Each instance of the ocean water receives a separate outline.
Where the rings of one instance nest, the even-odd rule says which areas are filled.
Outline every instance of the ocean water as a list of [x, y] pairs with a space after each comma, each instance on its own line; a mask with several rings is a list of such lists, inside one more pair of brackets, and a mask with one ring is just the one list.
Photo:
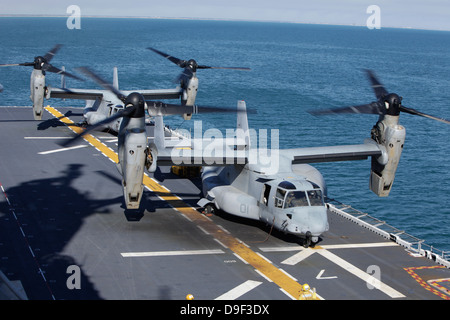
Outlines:
[[[402, 96], [404, 105], [434, 115], [450, 119], [450, 32], [383, 28], [375, 31], [360, 27], [247, 22], [94, 18], [81, 18], [81, 29], [68, 30], [65, 18], [0, 18], [0, 63], [18, 63], [32, 61], [34, 56], [43, 55], [58, 42], [64, 45], [51, 63], [58, 67], [65, 66], [69, 72], [80, 66], [90, 66], [105, 78], [112, 80], [113, 67], [118, 66], [120, 88], [124, 90], [166, 88], [176, 87], [173, 81], [182, 69], [145, 48], [153, 47], [182, 59], [195, 58], [200, 65], [249, 67], [252, 71], [214, 70], [198, 70], [198, 76], [200, 81], [196, 104], [234, 107], [239, 99], [245, 100], [248, 108], [256, 109], [258, 113], [249, 115], [249, 125], [256, 129], [279, 130], [281, 148], [336, 145], [362, 143], [378, 119], [377, 115], [348, 115], [313, 117], [308, 110], [368, 103], [376, 99], [362, 69], [373, 69], [387, 89]], [[368, 189], [371, 160], [320, 164], [315, 165], [327, 180], [329, 196], [352, 206], [426, 241], [430, 245], [442, 250], [450, 251], [450, 164], [450, 125], [402, 113], [400, 120], [407, 130], [406, 141], [391, 194], [386, 198], [379, 198]], [[29, 105], [29, 81], [31, 67], [6, 67], [0, 69], [0, 83], [5, 87], [0, 96], [0, 105]], [[203, 120], [203, 128], [235, 128], [236, 122], [235, 115], [196, 115], [194, 120]], [[164, 120], [172, 127], [192, 128], [193, 121], [187, 122], [178, 117], [169, 117]], [[98, 88], [92, 81], [81, 82], [67, 78], [67, 87]], [[84, 106], [82, 101], [63, 101], [55, 99], [45, 102], [55, 106]], [[55, 87], [60, 86], [60, 77], [54, 74], [48, 74], [46, 83]]]

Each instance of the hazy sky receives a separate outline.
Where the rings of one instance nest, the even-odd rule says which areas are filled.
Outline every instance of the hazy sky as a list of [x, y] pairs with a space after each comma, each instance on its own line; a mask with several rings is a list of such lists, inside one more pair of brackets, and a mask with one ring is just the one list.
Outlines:
[[42, 0], [37, 1], [33, 0], [0, 0], [0, 14], [34, 14], [67, 15], [66, 10], [69, 5], [79, 5], [82, 15], [119, 16], [144, 16], [153, 17], [234, 19], [284, 21], [304, 23], [317, 23], [355, 25], [364, 25], [371, 14], [366, 12], [369, 5], [378, 5], [381, 11], [381, 27], [406, 27], [445, 30], [450, 30], [450, 0], [315, 0], [177, 0], [159, 1], [151, 0], [125, 0], [121, 1], [101, 0], [62, 0], [58, 1]]

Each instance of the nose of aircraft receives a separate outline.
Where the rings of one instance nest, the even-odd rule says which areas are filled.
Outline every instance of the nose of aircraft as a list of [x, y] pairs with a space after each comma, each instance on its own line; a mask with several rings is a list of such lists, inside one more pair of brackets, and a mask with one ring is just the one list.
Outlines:
[[288, 232], [295, 234], [299, 234], [304, 235], [309, 231], [313, 237], [317, 237], [329, 229], [327, 218], [327, 211], [326, 207], [307, 207], [306, 211], [296, 213], [292, 215], [292, 220], [288, 224], [286, 228]]

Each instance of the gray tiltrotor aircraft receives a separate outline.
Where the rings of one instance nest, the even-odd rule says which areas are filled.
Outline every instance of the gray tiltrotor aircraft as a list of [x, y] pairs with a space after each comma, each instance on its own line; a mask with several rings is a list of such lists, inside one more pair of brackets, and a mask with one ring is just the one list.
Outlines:
[[59, 74], [64, 75], [80, 80], [83, 80], [78, 77], [53, 66], [49, 63], [57, 52], [58, 52], [62, 45], [58, 44], [43, 56], [39, 56], [35, 57], [33, 62], [29, 62], [14, 64], [0, 64], [0, 66], [31, 66], [34, 68], [31, 75], [30, 84], [30, 98], [33, 103], [33, 112], [35, 120], [41, 120], [43, 111], [43, 101], [46, 94], [47, 86], [46, 88], [45, 75], [46, 71]]
[[[105, 114], [104, 119], [96, 122], [84, 130], [83, 133], [70, 140], [63, 145], [67, 146], [82, 136], [91, 131], [103, 127], [109, 123], [121, 120], [117, 125], [118, 139], [118, 160], [117, 167], [121, 175], [125, 201], [127, 209], [138, 209], [141, 201], [143, 190], [143, 180], [144, 168], [152, 172], [156, 170], [156, 159], [158, 152], [153, 145], [148, 146], [147, 139], [147, 133], [145, 127], [145, 109], [151, 117], [161, 117], [167, 115], [175, 115], [216, 112], [236, 112], [236, 110], [224, 108], [201, 106], [193, 106], [169, 104], [157, 101], [151, 101], [145, 100], [145, 96], [140, 92], [125, 93], [118, 90], [115, 85], [110, 84], [85, 66], [77, 69], [87, 76], [91, 78], [116, 97], [120, 104], [115, 106], [116, 112], [107, 117]], [[164, 137], [164, 127], [161, 135]]]
[[[372, 130], [371, 138], [365, 140], [363, 144], [308, 148], [260, 150], [252, 146], [246, 117], [243, 113], [238, 114], [236, 137], [241, 137], [242, 145], [233, 145], [233, 149], [245, 149], [245, 161], [239, 164], [204, 167], [202, 175], [204, 198], [199, 201], [199, 205], [208, 208], [216, 207], [234, 215], [262, 221], [282, 231], [300, 236], [305, 238], [304, 246], [308, 246], [318, 241], [320, 234], [328, 229], [326, 209], [323, 198], [327, 191], [325, 182], [319, 171], [312, 167], [310, 163], [367, 159], [370, 155], [372, 159], [370, 182], [370, 189], [380, 197], [388, 196], [392, 186], [403, 147], [405, 136], [405, 128], [398, 123], [400, 112], [426, 117], [449, 124], [448, 120], [434, 117], [401, 105], [401, 99], [396, 93], [388, 93], [371, 70], [366, 71], [378, 101], [360, 106], [310, 112], [314, 114], [345, 113], [353, 112], [358, 113], [379, 114], [379, 119]], [[245, 109], [245, 102], [239, 102], [240, 109]]]
[[[237, 128], [232, 136], [225, 139], [196, 139], [183, 139], [175, 144], [165, 141], [163, 115], [182, 114], [186, 120], [195, 112], [237, 112], [227, 108], [197, 107], [194, 103], [198, 87], [197, 69], [214, 68], [200, 65], [193, 60], [180, 60], [155, 49], [149, 48], [184, 69], [178, 78], [179, 84], [176, 89], [124, 91], [118, 91], [117, 68], [114, 73], [114, 80], [112, 85], [102, 79], [87, 68], [79, 68], [82, 72], [102, 86], [105, 90], [61, 89], [48, 88], [49, 97], [86, 99], [85, 118], [90, 126], [74, 140], [96, 128], [112, 124], [118, 135], [118, 169], [122, 177], [125, 202], [128, 209], [138, 209], [142, 198], [144, 168], [153, 173], [159, 165], [203, 166], [202, 180], [204, 197], [197, 203], [211, 212], [215, 207], [233, 215], [262, 221], [281, 231], [303, 237], [305, 246], [317, 243], [321, 234], [328, 229], [327, 210], [324, 201], [327, 191], [323, 176], [309, 163], [367, 159], [372, 156], [370, 189], [379, 196], [389, 196], [405, 139], [405, 129], [398, 123], [400, 111], [433, 119], [449, 124], [448, 120], [437, 118], [403, 106], [400, 97], [394, 93], [389, 94], [371, 71], [367, 72], [378, 101], [360, 106], [310, 112], [314, 114], [345, 113], [353, 112], [379, 114], [379, 119], [372, 130], [371, 137], [365, 140], [363, 144], [290, 149], [264, 148], [254, 142], [255, 135], [248, 125], [245, 101], [238, 101], [237, 118]], [[155, 118], [154, 139], [149, 141], [145, 129], [145, 110]], [[181, 98], [181, 106], [151, 100]]]
[[[398, 122], [400, 111], [441, 121], [448, 124], [448, 120], [433, 117], [401, 105], [401, 98], [395, 94], [388, 94], [371, 71], [367, 71], [378, 101], [367, 105], [329, 110], [311, 112], [317, 114], [359, 112], [380, 114], [380, 118], [372, 130], [371, 138], [366, 139], [363, 144], [320, 147], [285, 149], [256, 147], [248, 124], [245, 101], [238, 101], [237, 126], [233, 136], [225, 139], [189, 139], [170, 145], [164, 136], [163, 115], [185, 113], [181, 106], [170, 106], [171, 112], [159, 112], [151, 111], [156, 107], [149, 103], [148, 111], [155, 116], [155, 137], [145, 149], [145, 137], [142, 119], [137, 128], [130, 128], [131, 123], [137, 120], [127, 111], [131, 105], [137, 110], [129, 95], [125, 101], [126, 109], [120, 116], [130, 118], [121, 128], [130, 134], [125, 138], [119, 138], [119, 154], [124, 180], [124, 186], [139, 185], [138, 192], [129, 195], [135, 200], [131, 207], [137, 208], [142, 192], [142, 177], [144, 164], [151, 173], [159, 166], [179, 165], [184, 166], [203, 166], [202, 180], [204, 197], [197, 203], [209, 211], [216, 208], [233, 215], [262, 221], [281, 231], [305, 238], [304, 246], [317, 243], [321, 234], [328, 229], [327, 212], [324, 200], [327, 191], [325, 182], [319, 171], [309, 163], [366, 159], [372, 157], [370, 181], [370, 189], [376, 194], [383, 197], [388, 195], [391, 189], [405, 139], [405, 130]], [[132, 151], [139, 146], [143, 148], [138, 161], [134, 160], [137, 153]], [[139, 117], [143, 119], [143, 104], [140, 98]], [[135, 137], [138, 132], [142, 135], [138, 143]], [[114, 121], [113, 117], [104, 121]]]

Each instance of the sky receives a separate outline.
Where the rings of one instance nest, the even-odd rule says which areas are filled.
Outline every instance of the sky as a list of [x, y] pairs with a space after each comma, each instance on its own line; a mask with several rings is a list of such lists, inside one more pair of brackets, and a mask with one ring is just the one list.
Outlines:
[[50, 15], [69, 16], [66, 9], [71, 5], [76, 5], [80, 8], [81, 16], [141, 16], [149, 17], [219, 19], [293, 22], [300, 23], [311, 23], [365, 26], [369, 18], [374, 12], [367, 12], [368, 6], [375, 5], [380, 8], [379, 15], [380, 27], [392, 27], [443, 30], [450, 30], [450, 0], [285, 0], [171, 0], [167, 1], [143, 0], [125, 0], [121, 1], [103, 0], [37, 0], [0, 0], [0, 15], [36, 15]]

